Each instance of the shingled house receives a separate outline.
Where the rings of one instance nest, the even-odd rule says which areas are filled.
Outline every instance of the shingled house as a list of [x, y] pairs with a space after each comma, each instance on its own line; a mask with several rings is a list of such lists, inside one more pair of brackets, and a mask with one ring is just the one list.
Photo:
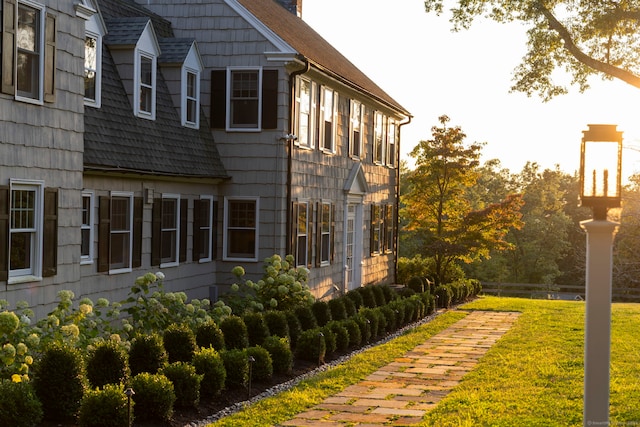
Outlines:
[[214, 295], [219, 287], [232, 283], [231, 268], [241, 263], [251, 277], [261, 275], [263, 259], [274, 254], [294, 253], [297, 265], [310, 268], [310, 284], [318, 298], [370, 283], [394, 281], [396, 254], [400, 127], [411, 119], [409, 113], [310, 28], [300, 17], [300, 3], [269, 0], [224, 0], [181, 3], [175, 8], [171, 1], [89, 0], [66, 2], [3, 0], [0, 160], [0, 299], [25, 300], [41, 314], [49, 311], [59, 290], [70, 289], [77, 295], [122, 300], [136, 277], [147, 271], [164, 271], [168, 290], [182, 290], [195, 299]]

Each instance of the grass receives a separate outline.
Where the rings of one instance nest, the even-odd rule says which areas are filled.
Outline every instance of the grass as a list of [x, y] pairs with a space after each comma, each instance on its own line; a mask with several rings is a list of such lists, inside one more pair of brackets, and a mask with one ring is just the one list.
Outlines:
[[[582, 426], [583, 384], [584, 302], [535, 300], [511, 298], [484, 297], [463, 306], [464, 310], [518, 311], [522, 313], [517, 322], [489, 351], [473, 371], [466, 375], [461, 383], [432, 411], [425, 416], [422, 426]], [[386, 344], [367, 350], [347, 362], [302, 383], [291, 390], [259, 402], [232, 416], [219, 421], [209, 426], [271, 426], [284, 421], [319, 403], [325, 398], [360, 380], [463, 317], [466, 313], [453, 311], [439, 316], [434, 320]], [[614, 304], [612, 311], [611, 375], [610, 396], [612, 426], [640, 425], [640, 304]]]

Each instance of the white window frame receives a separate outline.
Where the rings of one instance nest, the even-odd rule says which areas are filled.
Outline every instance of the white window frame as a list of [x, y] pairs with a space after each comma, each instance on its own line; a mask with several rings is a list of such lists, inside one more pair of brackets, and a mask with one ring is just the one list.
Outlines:
[[[80, 264], [92, 264], [94, 259], [94, 226], [93, 226], [95, 218], [95, 201], [94, 192], [89, 190], [84, 190], [82, 193], [82, 209], [81, 234], [88, 233], [88, 254], [84, 255], [81, 250]], [[89, 200], [88, 209], [85, 213], [85, 207], [84, 203], [85, 199]], [[83, 240], [81, 235], [81, 237], [81, 243]], [[85, 223], [85, 217], [87, 220]], [[82, 249], [82, 242], [81, 247]]]
[[[155, 120], [156, 116], [156, 98], [157, 76], [157, 57], [152, 53], [147, 52], [140, 49], [135, 49], [134, 74], [134, 112], [137, 117], [143, 118], [151, 120]], [[142, 62], [143, 58], [151, 61], [151, 85], [145, 84], [142, 81]], [[141, 101], [141, 92], [144, 87], [151, 90], [151, 111], [142, 110], [140, 105]]]
[[[386, 115], [379, 111], [376, 111], [374, 117], [374, 125], [373, 152], [373, 163], [381, 165], [385, 164], [386, 154], [387, 122], [388, 120]], [[378, 152], [378, 144], [380, 148]]]
[[[200, 71], [189, 67], [183, 66], [182, 69], [182, 98], [181, 113], [182, 125], [186, 127], [198, 129], [200, 125], [199, 119], [200, 117]], [[193, 97], [189, 93], [188, 79], [190, 74], [195, 76], [194, 89], [195, 93]], [[188, 106], [190, 102], [195, 103], [195, 120], [189, 120], [188, 113]]]
[[[334, 154], [336, 150], [337, 106], [338, 102], [338, 92], [326, 86], [322, 86], [321, 89], [320, 112], [320, 142], [319, 142], [321, 150], [326, 153]], [[330, 135], [327, 136], [326, 123], [331, 123]], [[327, 107], [327, 103], [328, 94], [331, 94], [331, 105]]]
[[386, 150], [386, 165], [392, 168], [396, 167], [396, 163], [397, 137], [397, 122], [390, 118], [387, 121], [387, 127]]
[[[226, 106], [227, 104], [226, 125], [226, 130], [230, 132], [259, 132], [262, 128], [262, 82], [263, 78], [262, 67], [228, 67], [227, 70]], [[232, 108], [234, 100], [233, 93], [233, 78], [235, 73], [240, 73], [243, 72], [257, 73], [257, 97], [257, 122], [255, 126], [246, 124], [234, 124], [232, 119], [233, 115], [233, 108]], [[242, 99], [251, 99], [249, 98], [239, 98]]]
[[[10, 215], [9, 224], [9, 271], [8, 284], [24, 283], [28, 282], [41, 281], [42, 277], [43, 240], [44, 214], [43, 210], [44, 204], [44, 182], [37, 180], [28, 180], [10, 179], [10, 190], [9, 211]], [[34, 191], [33, 227], [23, 228], [13, 227], [13, 191]], [[32, 233], [30, 244], [30, 268], [11, 270], [11, 242], [13, 233], [21, 233], [26, 232]]]
[[350, 103], [349, 139], [349, 155], [355, 159], [359, 159], [362, 157], [363, 149], [363, 142], [364, 138], [363, 136], [364, 128], [363, 124], [364, 120], [364, 104], [351, 98]]
[[[214, 245], [213, 237], [214, 223], [213, 225], [214, 213], [213, 211], [214, 207], [214, 197], [209, 195], [200, 195], [200, 201], [201, 203], [206, 201], [209, 206], [209, 212], [208, 225], [204, 226], [201, 225], [199, 230], [194, 230], [194, 234], [199, 233], [205, 230], [207, 231], [208, 247], [208, 252], [207, 256], [198, 260], [199, 263], [209, 262], [213, 260], [213, 243]], [[200, 221], [202, 222], [203, 217], [200, 217]]]
[[[301, 147], [312, 149], [316, 148], [316, 113], [317, 105], [316, 101], [317, 93], [317, 84], [310, 80], [299, 77], [296, 86], [296, 133], [297, 137], [296, 144]], [[309, 94], [308, 98], [302, 96], [302, 84], [308, 85], [309, 90]], [[302, 126], [303, 118], [306, 118], [307, 125], [306, 129]]]
[[[318, 212], [318, 219], [320, 230], [320, 239], [319, 248], [320, 248], [318, 256], [320, 259], [320, 266], [322, 267], [330, 265], [331, 261], [331, 250], [332, 244], [331, 239], [333, 230], [331, 229], [332, 225], [333, 204], [329, 201], [322, 200], [320, 204], [320, 212]], [[325, 207], [328, 207], [328, 218], [327, 225], [328, 227], [325, 231], [324, 211]], [[326, 248], [327, 257], [326, 261], [323, 257], [325, 250], [323, 243], [325, 242], [325, 235], [327, 242], [328, 248]]]
[[383, 205], [379, 204], [372, 204], [371, 209], [377, 212], [377, 216], [371, 214], [372, 220], [371, 226], [373, 235], [378, 237], [374, 241], [375, 246], [371, 250], [372, 255], [380, 255], [384, 253], [384, 232]]
[[[160, 267], [165, 268], [179, 266], [180, 233], [181, 234], [180, 226], [181, 222], [180, 213], [180, 194], [162, 193], [162, 203], [160, 216], [161, 216], [160, 226], [161, 230], [161, 239], [162, 245], [160, 249], [160, 256], [161, 260]], [[164, 217], [164, 204], [167, 199], [173, 201], [175, 209], [173, 213], [174, 225], [165, 228]], [[168, 234], [174, 234], [174, 245], [172, 254], [173, 258], [165, 261], [163, 251], [164, 247], [165, 237]]]
[[[296, 267], [305, 267], [309, 264], [310, 256], [309, 247], [311, 236], [310, 229], [312, 212], [310, 200], [302, 199], [297, 201], [298, 208], [295, 226], [296, 232], [296, 253], [295, 255]], [[304, 206], [305, 217], [304, 230], [301, 229], [300, 216]], [[301, 249], [304, 256], [303, 260], [300, 259]], [[304, 242], [304, 247], [300, 246], [301, 238]]]
[[[113, 191], [110, 195], [110, 208], [109, 217], [111, 225], [109, 239], [110, 239], [109, 268], [109, 274], [114, 274], [127, 273], [132, 271], [133, 253], [133, 231], [134, 209], [134, 198], [132, 192], [123, 192]], [[128, 234], [129, 236], [129, 248], [128, 252], [129, 254], [127, 266], [116, 268], [112, 268], [113, 263], [112, 262], [111, 254], [114, 249], [112, 237], [115, 234]], [[113, 230], [113, 200], [116, 198], [126, 198], [129, 200], [128, 223], [129, 230]]]
[[[44, 5], [27, 0], [20, 0], [17, 2], [16, 21], [16, 41], [15, 46], [16, 52], [14, 68], [15, 84], [15, 99], [30, 103], [43, 104], [44, 94], [44, 66], [45, 44], [45, 33], [46, 9]], [[19, 30], [19, 10], [23, 5], [37, 11], [39, 15], [38, 30], [39, 31], [37, 43], [38, 50], [38, 76], [32, 80], [37, 81], [38, 86], [36, 96], [32, 97], [27, 94], [20, 94], [19, 89], [17, 67], [18, 69], [18, 57], [19, 50], [18, 46]]]
[[95, 87], [95, 98], [90, 98], [84, 97], [85, 106], [89, 106], [97, 108], [100, 108], [101, 104], [101, 91], [102, 69], [102, 36], [98, 33], [86, 30], [85, 35], [85, 40], [89, 38], [95, 39], [96, 44], [95, 53], [96, 56], [95, 61], [95, 69], [88, 67], [86, 60], [86, 40], [85, 43], [85, 64], [84, 62], [85, 82], [87, 73], [91, 72], [95, 73], [94, 81]]
[[[258, 262], [259, 236], [260, 197], [225, 197], [224, 202], [223, 238], [223, 260], [228, 261], [237, 261]], [[230, 204], [234, 202], [254, 202], [255, 210], [254, 227], [232, 227], [235, 229], [249, 229], [254, 230], [255, 241], [254, 248], [254, 257], [237, 257], [229, 254], [229, 237], [231, 228], [229, 222]]]

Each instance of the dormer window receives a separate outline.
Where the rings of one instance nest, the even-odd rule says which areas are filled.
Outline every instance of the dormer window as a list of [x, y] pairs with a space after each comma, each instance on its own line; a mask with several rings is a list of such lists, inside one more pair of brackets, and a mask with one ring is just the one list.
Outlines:
[[106, 31], [105, 25], [100, 14], [97, 10], [97, 6], [94, 0], [83, 0], [76, 8], [77, 15], [85, 19], [85, 50], [84, 73], [84, 97], [85, 105], [99, 108], [101, 104], [101, 87], [102, 65], [102, 39]]
[[183, 124], [186, 126], [197, 128], [199, 127], [199, 73], [192, 70], [185, 69], [184, 76], [185, 74], [184, 83], [185, 81], [184, 95]]
[[136, 115], [139, 117], [155, 120], [156, 78], [156, 71], [157, 65], [155, 56], [149, 54], [141, 51], [137, 51], [136, 60], [137, 69], [135, 82], [137, 87], [135, 94], [137, 95], [136, 110]]

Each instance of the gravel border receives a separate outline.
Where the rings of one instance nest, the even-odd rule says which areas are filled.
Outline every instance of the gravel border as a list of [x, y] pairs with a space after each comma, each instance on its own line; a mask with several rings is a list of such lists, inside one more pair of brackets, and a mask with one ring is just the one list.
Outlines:
[[354, 356], [371, 348], [385, 343], [402, 335], [408, 331], [431, 321], [441, 314], [447, 311], [447, 309], [440, 309], [416, 322], [406, 326], [392, 333], [373, 343], [369, 344], [354, 351], [322, 365], [304, 374], [270, 388], [248, 400], [238, 402], [201, 420], [189, 422], [183, 427], [204, 427], [209, 424], [235, 413], [265, 398], [273, 396], [281, 392], [286, 391], [294, 387], [302, 381], [318, 374], [347, 361]]

